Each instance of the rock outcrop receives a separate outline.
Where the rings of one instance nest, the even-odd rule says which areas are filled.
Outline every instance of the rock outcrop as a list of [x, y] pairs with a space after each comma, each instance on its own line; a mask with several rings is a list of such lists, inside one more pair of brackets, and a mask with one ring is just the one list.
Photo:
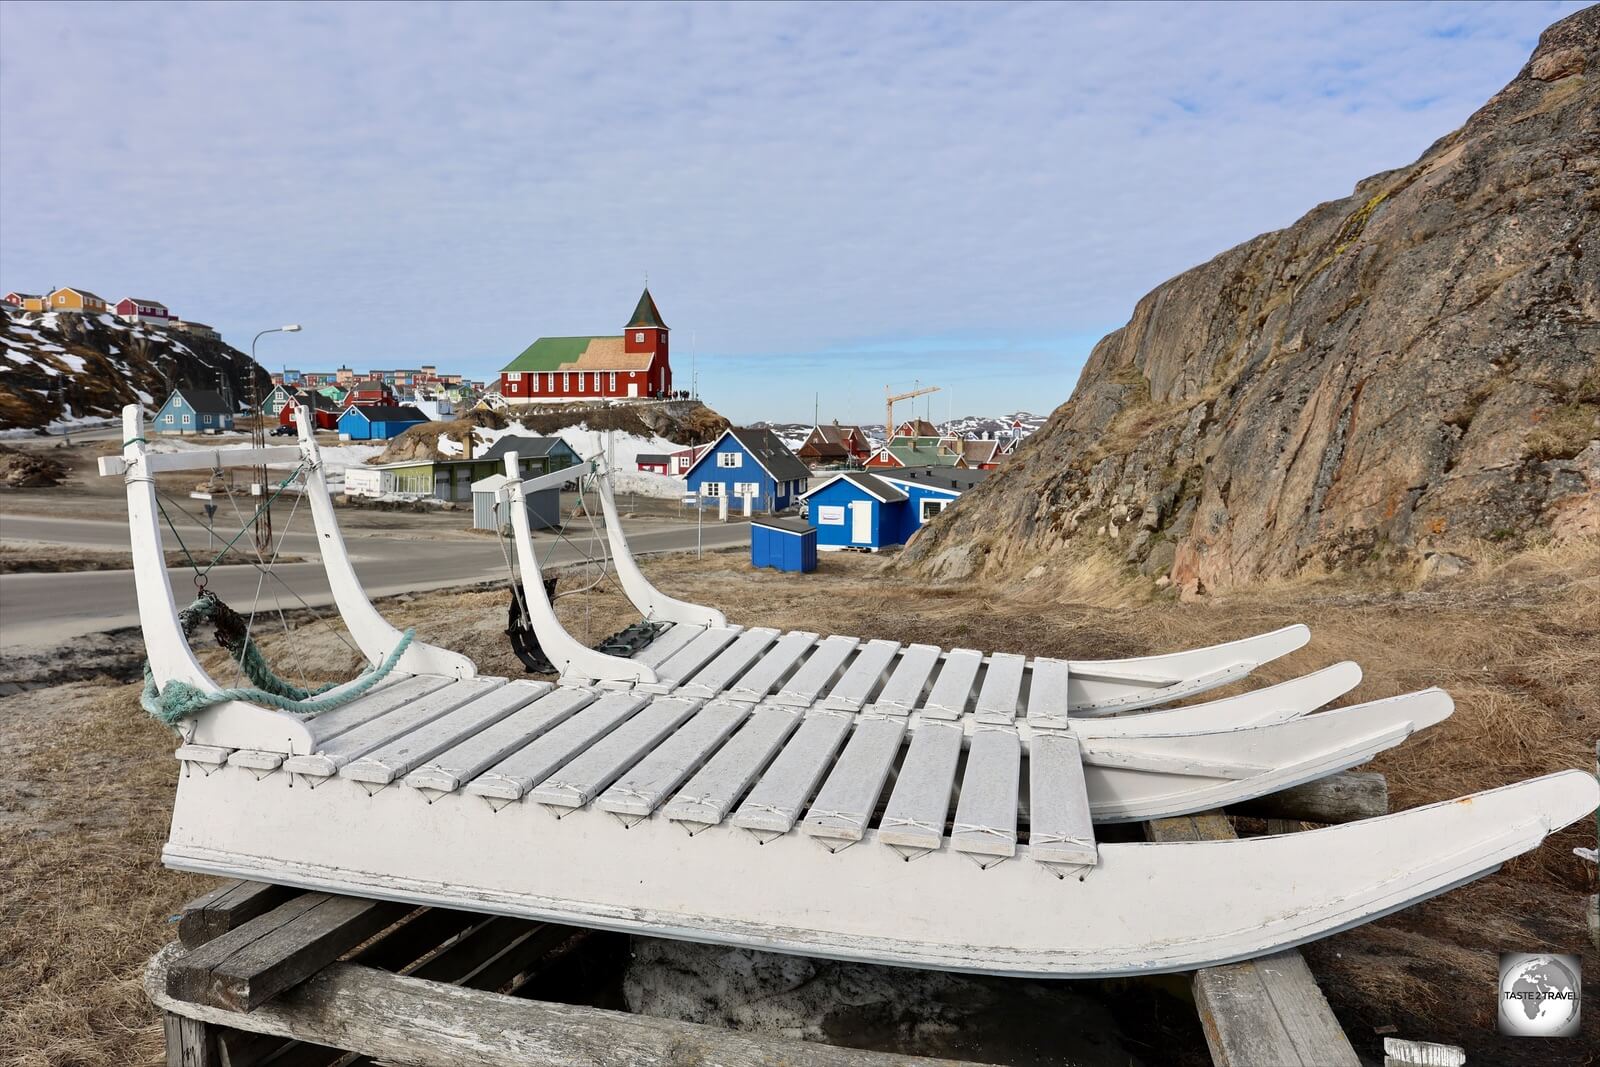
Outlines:
[[91, 315], [56, 312], [41, 314], [22, 313], [10, 308], [0, 312], [0, 428], [42, 429], [51, 424], [87, 418], [116, 417], [125, 404], [142, 403], [149, 412], [159, 407], [174, 387], [226, 392], [239, 400], [249, 399], [252, 376], [262, 399], [271, 389], [269, 375], [247, 355], [217, 340], [173, 330], [126, 323], [109, 314]]
[[1590, 7], [1548, 28], [1528, 64], [1507, 87], [1412, 165], [1363, 180], [1350, 197], [1318, 206], [1290, 227], [1255, 238], [1163, 284], [1139, 302], [1128, 324], [1096, 344], [1074, 394], [1004, 467], [925, 530], [905, 553], [906, 562], [933, 576], [1021, 577], [1084, 541], [1111, 546], [1131, 567], [1194, 592], [1319, 569], [1375, 564], [1411, 565], [1454, 546], [1600, 533], [1600, 143], [1600, 8]]

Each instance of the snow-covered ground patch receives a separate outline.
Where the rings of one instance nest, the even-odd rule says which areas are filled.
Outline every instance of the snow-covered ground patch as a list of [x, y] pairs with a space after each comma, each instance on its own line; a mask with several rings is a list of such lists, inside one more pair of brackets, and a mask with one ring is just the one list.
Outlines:
[[454, 440], [449, 434], [440, 434], [436, 439], [436, 447], [441, 457], [453, 458], [462, 456], [465, 450], [463, 444]]

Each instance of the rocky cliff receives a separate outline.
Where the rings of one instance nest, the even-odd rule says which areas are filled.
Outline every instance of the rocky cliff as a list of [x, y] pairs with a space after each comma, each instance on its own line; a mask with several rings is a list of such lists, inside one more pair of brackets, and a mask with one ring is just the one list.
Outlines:
[[1600, 531], [1600, 146], [1600, 8], [1591, 7], [1548, 28], [1528, 64], [1507, 87], [1412, 165], [1363, 180], [1346, 199], [1319, 205], [1289, 228], [1257, 237], [1161, 285], [1138, 303], [1128, 324], [1097, 343], [1073, 394], [1007, 465], [928, 528], [905, 553], [909, 564], [935, 576], [1040, 577], [1076, 547], [1108, 546], [1139, 572], [1195, 592], [1328, 567], [1413, 565], [1432, 554]]
[[112, 316], [63, 313], [25, 314], [9, 308], [0, 314], [0, 428], [34, 428], [86, 418], [116, 416], [127, 403], [139, 403], [153, 411], [176, 386], [222, 391], [243, 401], [250, 396], [250, 377], [254, 375], [262, 398], [271, 388], [268, 374], [247, 355], [222, 342], [171, 330], [128, 324]]

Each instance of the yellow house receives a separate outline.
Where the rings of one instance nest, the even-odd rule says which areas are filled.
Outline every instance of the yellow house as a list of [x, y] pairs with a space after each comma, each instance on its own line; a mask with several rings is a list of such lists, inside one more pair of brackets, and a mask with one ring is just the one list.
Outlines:
[[44, 296], [17, 292], [10, 292], [5, 295], [3, 299], [5, 303], [12, 305], [25, 312], [40, 312], [44, 310], [46, 298]]
[[60, 288], [50, 293], [47, 298], [48, 310], [74, 312], [91, 314], [102, 313], [107, 310], [106, 301], [90, 291], [71, 288]]

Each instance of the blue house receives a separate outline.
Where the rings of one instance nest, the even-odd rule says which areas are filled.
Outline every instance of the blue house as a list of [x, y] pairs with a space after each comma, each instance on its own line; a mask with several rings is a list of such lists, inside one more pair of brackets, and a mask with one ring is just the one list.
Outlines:
[[751, 523], [751, 564], [758, 568], [769, 567], [781, 571], [808, 573], [817, 568], [817, 552], [816, 529], [804, 521], [789, 518], [768, 517], [753, 519]]
[[685, 474], [688, 492], [699, 495], [701, 506], [718, 507], [720, 499], [727, 499], [730, 512], [742, 512], [745, 498], [750, 498], [752, 511], [771, 513], [785, 510], [794, 505], [808, 486], [810, 469], [769, 429], [731, 428], [697, 459]]
[[337, 427], [341, 436], [347, 436], [353, 440], [386, 440], [397, 436], [412, 426], [429, 421], [427, 416], [415, 407], [401, 406], [356, 405], [352, 404], [339, 417]]
[[854, 548], [872, 550], [905, 543], [920, 528], [985, 477], [988, 471], [929, 466], [870, 472], [852, 471], [839, 474], [804, 496], [810, 522], [817, 526], [818, 549]]
[[173, 391], [156, 415], [153, 432], [167, 434], [217, 433], [234, 430], [234, 409], [222, 395], [214, 391], [192, 389], [185, 387]]

